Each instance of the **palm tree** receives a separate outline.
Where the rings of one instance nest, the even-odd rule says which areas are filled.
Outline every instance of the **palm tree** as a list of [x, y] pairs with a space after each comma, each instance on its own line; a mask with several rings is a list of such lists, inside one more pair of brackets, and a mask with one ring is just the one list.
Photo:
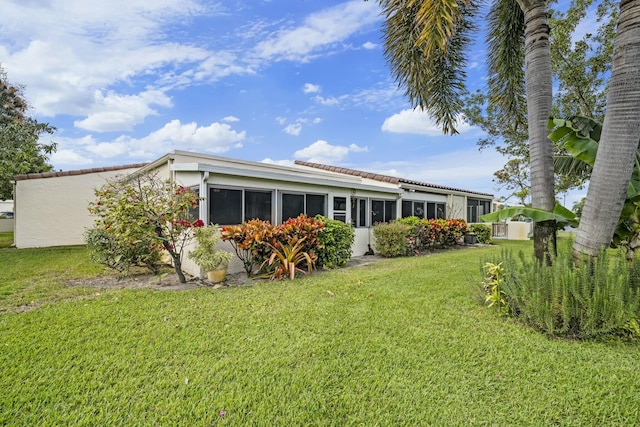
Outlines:
[[608, 94], [606, 112], [596, 158], [577, 236], [573, 246], [574, 252], [597, 256], [602, 248], [609, 246], [625, 201], [640, 137], [640, 0], [621, 0], [620, 5], [620, 12], [614, 48], [613, 62]]
[[[553, 164], [553, 145], [547, 137], [547, 120], [551, 111], [552, 93], [552, 76], [548, 19], [545, 0], [493, 0], [489, 14], [489, 86], [490, 98], [503, 112], [504, 117], [517, 127], [528, 124], [533, 207], [551, 211], [555, 204]], [[466, 80], [464, 50], [469, 43], [480, 2], [472, 0], [379, 0], [386, 18], [385, 35], [385, 53], [399, 86], [403, 87], [414, 108], [419, 107], [431, 114], [446, 133], [457, 133], [455, 128], [461, 110]], [[551, 221], [536, 223], [534, 230], [535, 254], [541, 261], [552, 246], [555, 251], [555, 224]], [[527, 118], [521, 114], [526, 101]]]

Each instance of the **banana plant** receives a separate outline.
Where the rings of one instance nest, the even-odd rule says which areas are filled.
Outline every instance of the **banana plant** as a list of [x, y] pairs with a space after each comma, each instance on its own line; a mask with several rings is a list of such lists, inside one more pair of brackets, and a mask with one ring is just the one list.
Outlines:
[[[549, 118], [548, 127], [551, 131], [548, 138], [567, 151], [569, 155], [555, 157], [555, 163], [556, 171], [568, 173], [577, 172], [590, 174], [596, 158], [602, 127], [600, 123], [591, 118], [582, 116], [575, 116], [568, 119]], [[634, 257], [634, 251], [640, 247], [640, 140], [639, 148], [636, 152], [635, 166], [627, 192], [627, 197], [614, 235], [611, 243], [611, 247], [619, 247], [626, 251], [629, 258]], [[560, 226], [565, 225], [578, 226], [578, 220], [574, 213], [557, 203], [551, 212], [529, 207], [512, 207], [488, 214], [481, 217], [484, 222], [493, 222], [502, 221], [520, 215], [530, 218], [535, 221], [555, 220]]]
[[504, 221], [517, 216], [523, 216], [529, 218], [537, 222], [554, 220], [561, 227], [568, 225], [578, 227], [578, 220], [575, 214], [561, 205], [556, 200], [556, 205], [551, 212], [536, 208], [522, 206], [510, 207], [481, 216], [480, 219], [485, 222], [497, 222]]
[[[602, 125], [591, 118], [580, 116], [575, 116], [569, 119], [549, 119], [548, 126], [552, 131], [548, 138], [563, 147], [571, 156], [557, 157], [555, 163], [557, 170], [566, 171], [582, 169], [590, 172], [595, 162], [602, 129]], [[627, 252], [628, 257], [633, 257], [635, 249], [640, 248], [640, 145], [635, 155], [635, 164], [627, 192], [625, 203], [611, 243], [612, 247], [620, 247]]]

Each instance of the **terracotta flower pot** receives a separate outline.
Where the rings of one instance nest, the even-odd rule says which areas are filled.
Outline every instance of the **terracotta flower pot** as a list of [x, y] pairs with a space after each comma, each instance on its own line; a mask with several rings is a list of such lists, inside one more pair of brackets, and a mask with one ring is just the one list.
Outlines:
[[226, 278], [226, 269], [218, 269], [220, 270], [207, 271], [207, 277], [210, 282], [215, 284], [218, 283], [224, 282]]

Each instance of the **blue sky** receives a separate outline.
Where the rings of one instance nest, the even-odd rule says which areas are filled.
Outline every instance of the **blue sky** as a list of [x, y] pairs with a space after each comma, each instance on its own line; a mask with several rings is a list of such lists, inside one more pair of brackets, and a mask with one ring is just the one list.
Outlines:
[[[11, 82], [23, 84], [34, 116], [59, 128], [52, 139], [59, 145], [51, 160], [55, 168], [65, 170], [152, 161], [175, 148], [248, 160], [290, 164], [297, 159], [382, 173], [499, 195], [491, 176], [506, 160], [492, 150], [478, 151], [476, 141], [483, 135], [479, 129], [462, 124], [458, 136], [444, 136], [425, 113], [414, 111], [391, 77], [382, 50], [382, 21], [376, 1], [245, 0], [230, 1], [182, 0], [111, 0], [103, 3], [66, 0], [4, 0], [0, 17], [0, 61]], [[468, 55], [469, 87], [475, 89], [485, 85], [484, 47], [479, 42]]]

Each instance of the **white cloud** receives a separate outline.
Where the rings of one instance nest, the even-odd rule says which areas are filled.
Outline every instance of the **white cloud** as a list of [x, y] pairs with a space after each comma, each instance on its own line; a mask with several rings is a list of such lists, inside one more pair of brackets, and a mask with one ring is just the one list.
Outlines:
[[239, 132], [232, 130], [228, 124], [213, 123], [206, 127], [198, 126], [195, 122], [183, 124], [178, 120], [172, 120], [162, 128], [141, 139], [134, 141], [134, 145], [138, 146], [145, 151], [158, 152], [157, 147], [166, 147], [159, 152], [170, 151], [171, 147], [176, 148], [201, 150], [212, 153], [222, 153], [228, 151], [234, 147], [238, 147], [246, 137], [246, 131]]
[[213, 153], [223, 153], [235, 148], [240, 148], [246, 137], [246, 132], [233, 130], [229, 124], [214, 122], [207, 126], [199, 126], [195, 123], [182, 123], [178, 120], [172, 120], [161, 128], [154, 131], [145, 136], [138, 138], [127, 136], [122, 136], [110, 141], [97, 141], [91, 136], [86, 136], [77, 139], [61, 137], [56, 137], [59, 147], [58, 152], [51, 156], [52, 163], [56, 165], [75, 165], [92, 163], [91, 157], [97, 157], [101, 159], [113, 159], [126, 158], [125, 163], [131, 163], [131, 158], [141, 158], [146, 161], [151, 160], [172, 150], [179, 149], [190, 151]]
[[227, 116], [223, 118], [222, 121], [225, 122], [229, 123], [236, 122], [240, 121], [240, 119], [234, 116]]
[[313, 125], [314, 124], [318, 124], [322, 122], [322, 118], [317, 117], [312, 120]]
[[283, 129], [284, 132], [288, 134], [293, 136], [297, 136], [301, 133], [302, 127], [303, 126], [299, 123], [294, 123], [296, 124], [290, 124]]
[[369, 50], [376, 49], [379, 45], [368, 41], [364, 43], [363, 42], [362, 46], [364, 49]]
[[277, 60], [307, 61], [309, 57], [348, 38], [365, 27], [380, 20], [379, 9], [375, 2], [364, 2], [360, 0], [352, 0], [310, 15], [304, 20], [303, 24], [295, 28], [281, 30], [274, 36], [258, 44], [255, 49], [257, 57]]
[[94, 145], [87, 147], [86, 150], [103, 158], [110, 158], [118, 156], [125, 154], [129, 151], [129, 143], [122, 141], [117, 142], [108, 142], [98, 143]]
[[149, 106], [151, 105], [159, 105], [164, 107], [168, 107], [172, 106], [170, 98], [160, 91], [155, 90], [144, 92], [138, 95], [118, 95], [110, 91], [105, 97], [101, 91], [97, 90], [94, 95], [94, 101], [92, 106], [86, 119], [73, 122], [75, 126], [83, 129], [101, 132], [112, 131], [130, 130], [137, 124], [141, 123], [149, 115], [154, 115], [158, 112]]
[[[406, 109], [387, 118], [386, 118], [382, 126], [382, 130], [388, 132], [397, 133], [420, 134], [432, 136], [439, 136], [443, 135], [442, 129], [438, 126], [428, 113], [419, 109]], [[464, 120], [459, 120], [456, 127], [459, 133], [465, 133], [473, 128]]]
[[350, 152], [361, 152], [368, 151], [368, 147], [360, 147], [354, 144], [347, 147], [345, 146], [332, 145], [324, 140], [318, 140], [310, 145], [294, 153], [295, 158], [311, 162], [320, 163], [334, 163], [339, 162], [347, 157]]
[[71, 149], [63, 149], [57, 151], [51, 155], [50, 159], [53, 164], [58, 165], [89, 165], [93, 163], [92, 159], [83, 156], [79, 154], [75, 151]]
[[336, 97], [331, 97], [325, 98], [319, 95], [316, 95], [313, 99], [313, 100], [322, 105], [327, 106], [339, 105], [339, 101]]
[[[232, 53], [214, 52], [189, 44], [170, 42], [164, 33], [171, 24], [191, 17], [218, 13], [213, 4], [202, 4], [196, 0], [162, 0], [151, 2], [140, 0], [115, 0], [108, 3], [84, 3], [72, 0], [34, 2], [4, 2], [0, 19], [3, 66], [12, 76], [19, 76], [19, 81], [26, 86], [25, 94], [37, 114], [48, 116], [67, 114], [83, 116], [93, 107], [95, 90], [112, 92], [113, 85], [139, 79], [146, 81], [151, 74], [156, 82], [167, 87], [178, 84], [184, 78], [194, 79], [193, 70], [212, 75], [226, 75], [237, 61]], [[209, 58], [223, 58], [224, 65], [206, 68]], [[89, 127], [101, 126], [103, 119], [95, 118], [85, 122]], [[116, 114], [106, 114], [106, 122], [123, 120]]]
[[406, 100], [396, 84], [388, 81], [385, 81], [373, 87], [356, 91], [343, 98], [342, 103], [352, 105], [358, 107], [364, 107], [373, 110], [386, 110], [398, 108], [403, 108], [406, 104]]
[[303, 90], [304, 93], [316, 93], [321, 91], [321, 87], [318, 85], [313, 84], [309, 83], [305, 83]]
[[352, 152], [368, 152], [368, 147], [361, 147], [355, 144], [350, 144], [349, 146], [349, 150]]
[[287, 119], [288, 118], [281, 116], [279, 116], [275, 119], [278, 124], [283, 125], [286, 123]]

